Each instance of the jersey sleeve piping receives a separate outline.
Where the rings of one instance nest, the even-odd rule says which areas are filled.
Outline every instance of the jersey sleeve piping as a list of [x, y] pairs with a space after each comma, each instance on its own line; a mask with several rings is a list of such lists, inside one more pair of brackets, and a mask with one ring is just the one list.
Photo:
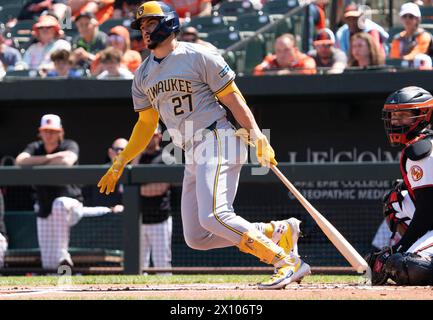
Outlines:
[[223, 91], [234, 81], [234, 78], [231, 79], [221, 88], [215, 92], [215, 96], [216, 95]]
[[138, 109], [134, 109], [135, 112], [140, 112], [146, 110], [153, 107], [152, 106], [151, 104], [150, 106], [149, 106], [142, 108]]

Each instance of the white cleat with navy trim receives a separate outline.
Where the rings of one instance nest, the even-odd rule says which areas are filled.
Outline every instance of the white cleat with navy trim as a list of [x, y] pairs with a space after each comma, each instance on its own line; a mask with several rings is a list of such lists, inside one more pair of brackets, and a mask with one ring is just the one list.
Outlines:
[[288, 263], [284, 261], [285, 259], [282, 260], [283, 264], [280, 267], [276, 265], [276, 269], [274, 274], [270, 280], [257, 284], [259, 289], [282, 289], [291, 283], [296, 282], [300, 283], [303, 278], [308, 275], [312, 273], [309, 265], [298, 258], [296, 263]]

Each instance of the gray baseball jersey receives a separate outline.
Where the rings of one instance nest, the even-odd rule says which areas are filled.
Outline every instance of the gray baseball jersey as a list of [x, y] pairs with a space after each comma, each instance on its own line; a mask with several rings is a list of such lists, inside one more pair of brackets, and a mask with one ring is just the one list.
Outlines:
[[138, 69], [133, 82], [132, 93], [135, 111], [140, 111], [152, 107], [156, 109], [169, 131], [174, 143], [180, 147], [192, 138], [197, 131], [208, 127], [216, 122], [215, 126], [202, 140], [193, 145], [198, 154], [204, 154], [204, 161], [196, 161], [195, 152], [185, 152], [185, 173], [182, 188], [181, 210], [184, 236], [188, 246], [197, 249], [220, 248], [239, 244], [243, 233], [249, 230], [253, 230], [256, 226], [234, 213], [233, 203], [237, 189], [240, 171], [246, 159], [246, 146], [235, 134], [233, 126], [227, 121], [225, 109], [218, 103], [215, 95], [225, 89], [234, 80], [235, 75], [221, 56], [217, 52], [197, 44], [178, 42], [176, 49], [161, 61], [157, 61], [153, 55], [149, 56]]
[[[162, 61], [158, 61], [152, 53], [137, 70], [132, 87], [132, 94], [135, 111], [141, 111], [151, 107], [155, 108], [166, 126], [175, 144], [180, 147], [193, 136], [196, 131], [207, 127], [216, 121], [225, 117], [226, 113], [224, 109], [216, 100], [215, 95], [226, 88], [235, 79], [235, 74], [230, 68], [218, 52], [198, 44], [178, 42], [178, 46], [166, 57]], [[187, 126], [186, 121], [191, 121]], [[189, 125], [193, 127], [191, 131]]]

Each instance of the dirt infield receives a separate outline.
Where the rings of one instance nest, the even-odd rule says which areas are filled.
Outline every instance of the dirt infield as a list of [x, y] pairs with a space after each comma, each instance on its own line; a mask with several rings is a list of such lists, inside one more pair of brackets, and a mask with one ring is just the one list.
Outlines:
[[83, 300], [124, 299], [139, 300], [144, 299], [191, 300], [200, 299], [209, 300], [232, 299], [273, 300], [337, 300], [341, 299], [368, 300], [376, 299], [387, 300], [433, 300], [433, 287], [429, 286], [423, 287], [399, 287], [390, 285], [377, 287], [349, 284], [293, 284], [282, 290], [259, 290], [256, 285], [251, 285], [231, 283], [231, 284], [194, 284], [140, 285], [85, 285], [42, 287], [1, 287], [0, 292], [0, 300], [15, 299], [78, 299]]

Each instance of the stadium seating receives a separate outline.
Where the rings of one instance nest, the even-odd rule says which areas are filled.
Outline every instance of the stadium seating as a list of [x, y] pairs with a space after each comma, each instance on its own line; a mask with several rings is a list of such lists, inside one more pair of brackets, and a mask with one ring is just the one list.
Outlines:
[[242, 38], [241, 33], [238, 31], [226, 30], [219, 30], [221, 31], [216, 31], [209, 34], [206, 40], [211, 43], [219, 49], [225, 49], [230, 46], [238, 42], [243, 39]]
[[268, 15], [260, 14], [246, 14], [248, 15], [243, 15], [239, 16], [235, 24], [235, 29], [241, 31], [255, 31], [270, 23], [272, 18]]
[[4, 79], [27, 78], [38, 78], [40, 77], [39, 73], [35, 70], [8, 70], [5, 75]]
[[208, 33], [219, 30], [228, 30], [229, 26], [229, 24], [226, 18], [218, 15], [216, 16], [212, 16], [196, 17], [192, 19], [188, 25], [189, 26], [191, 26], [195, 28], [200, 32], [204, 32]]
[[[236, 70], [240, 73], [250, 73], [255, 66], [262, 61], [263, 58], [266, 54], [264, 37], [261, 35], [257, 35], [244, 46], [234, 52], [236, 59]], [[234, 44], [242, 40], [253, 36], [253, 32], [243, 32], [226, 30], [214, 32], [209, 34], [206, 40], [208, 41], [220, 49], [225, 49]]]
[[4, 22], [6, 22], [12, 18], [17, 17], [20, 11], [21, 11], [22, 5], [20, 4], [9, 4], [7, 5], [3, 3], [3, 0], [2, 3], [0, 6], [0, 22], [6, 23]]
[[433, 23], [433, 7], [420, 7], [421, 14], [422, 18], [422, 22], [425, 23]]
[[395, 35], [396, 35], [405, 29], [402, 28], [404, 27], [399, 26], [395, 26], [395, 27], [390, 28], [388, 32], [389, 36], [388, 40], [386, 40], [390, 43], [391, 43]]
[[298, 6], [298, 2], [295, 0], [272, 0], [274, 1], [269, 1], [265, 4], [262, 11], [268, 14], [284, 14], [291, 10], [292, 9]]
[[[2, 0], [1, 2], [1, 6], [4, 6], [13, 5], [17, 3], [17, 0]], [[24, 5], [22, 4], [23, 3], [19, 4], [21, 8]], [[21, 0], [20, 2], [22, 2]]]
[[110, 19], [104, 22], [99, 28], [100, 30], [106, 33], [108, 33], [110, 29], [116, 26], [120, 26], [119, 25], [129, 28], [131, 23], [131, 20], [122, 18], [120, 19]]
[[35, 22], [36, 21], [30, 20], [21, 20], [16, 23], [16, 25], [9, 31], [11, 32], [11, 36], [15, 37], [18, 36], [31, 36], [32, 27]]
[[19, 20], [13, 28], [8, 31], [7, 35], [8, 37], [13, 39], [15, 46], [21, 51], [22, 51], [28, 48], [28, 47], [31, 43], [32, 39], [32, 27], [35, 22], [32, 20]]
[[424, 23], [420, 24], [420, 27], [431, 33], [433, 32], [433, 20], [432, 23]]
[[387, 58], [385, 64], [388, 66], [393, 66], [399, 68], [407, 68], [411, 65], [409, 65], [409, 61], [401, 59], [397, 59]]
[[217, 10], [218, 14], [224, 16], [234, 16], [238, 17], [241, 15], [245, 14], [256, 13], [257, 12], [249, 1], [241, 1], [237, 0], [239, 1], [223, 1], [219, 6]]

